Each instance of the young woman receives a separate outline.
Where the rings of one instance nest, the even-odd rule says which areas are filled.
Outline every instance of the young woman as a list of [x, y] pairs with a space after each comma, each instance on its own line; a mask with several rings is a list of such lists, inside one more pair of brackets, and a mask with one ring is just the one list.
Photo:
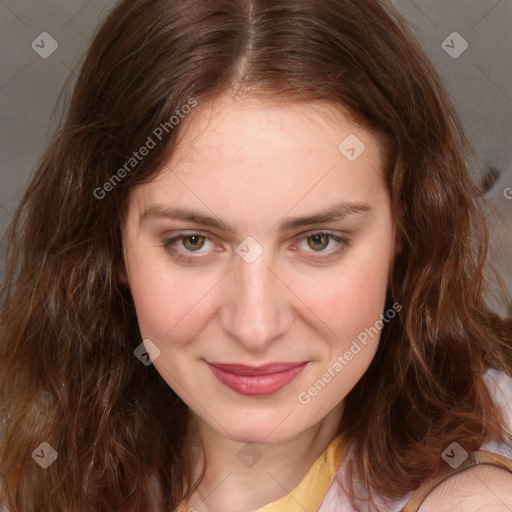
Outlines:
[[1, 323], [1, 408], [0, 503], [10, 512], [194, 511], [359, 511], [466, 510], [508, 510], [512, 503], [512, 394], [510, 334], [485, 306], [486, 233], [477, 188], [468, 176], [467, 144], [436, 73], [390, 4], [376, 0], [126, 0], [119, 3], [98, 32], [87, 55], [64, 122], [51, 143], [20, 204], [8, 234], [9, 248]]

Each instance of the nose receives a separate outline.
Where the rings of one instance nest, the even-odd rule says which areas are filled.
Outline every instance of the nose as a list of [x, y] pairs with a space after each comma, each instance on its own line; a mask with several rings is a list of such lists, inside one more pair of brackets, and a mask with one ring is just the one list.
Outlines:
[[222, 329], [244, 346], [246, 351], [257, 353], [265, 351], [273, 341], [288, 332], [293, 322], [293, 313], [290, 299], [293, 295], [287, 285], [277, 272], [270, 267], [264, 252], [256, 261], [249, 263], [238, 257], [226, 285], [227, 290], [220, 311], [220, 321]]

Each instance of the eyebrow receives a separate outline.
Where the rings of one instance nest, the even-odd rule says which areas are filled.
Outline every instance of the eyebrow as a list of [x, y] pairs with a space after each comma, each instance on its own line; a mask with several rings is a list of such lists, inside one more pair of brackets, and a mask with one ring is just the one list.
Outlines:
[[[293, 217], [287, 218], [279, 223], [279, 231], [284, 232], [307, 226], [342, 220], [347, 217], [367, 212], [371, 210], [370, 206], [364, 203], [344, 202], [340, 202], [330, 206], [325, 209], [313, 214], [300, 217]], [[207, 226], [228, 232], [236, 233], [236, 229], [218, 218], [213, 217], [191, 209], [175, 208], [168, 208], [160, 204], [147, 205], [141, 216], [141, 223], [147, 219], [157, 217], [193, 222], [202, 225]]]

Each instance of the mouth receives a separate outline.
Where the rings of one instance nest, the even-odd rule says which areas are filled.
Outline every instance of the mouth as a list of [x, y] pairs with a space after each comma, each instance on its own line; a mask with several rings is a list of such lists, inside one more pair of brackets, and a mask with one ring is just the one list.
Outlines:
[[248, 396], [263, 396], [272, 394], [283, 388], [299, 375], [307, 364], [307, 362], [301, 362], [297, 363], [274, 363], [257, 367], [233, 364], [207, 363], [211, 371], [220, 382], [234, 391], [240, 394]]

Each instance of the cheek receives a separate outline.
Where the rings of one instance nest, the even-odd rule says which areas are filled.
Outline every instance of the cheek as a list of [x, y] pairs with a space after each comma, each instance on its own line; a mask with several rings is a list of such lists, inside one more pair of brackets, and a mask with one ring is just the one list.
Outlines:
[[303, 298], [304, 302], [327, 327], [331, 335], [337, 340], [348, 340], [366, 328], [374, 324], [383, 312], [387, 288], [388, 276], [388, 263], [386, 259], [378, 260], [374, 259], [364, 261], [361, 257], [357, 264], [341, 267], [337, 270], [305, 280], [301, 279], [295, 281], [300, 287], [297, 291], [297, 295]]
[[380, 339], [381, 329], [375, 327], [380, 320], [384, 309], [387, 286], [387, 267], [377, 264], [361, 267], [330, 281], [329, 293], [319, 294], [310, 298], [319, 317], [330, 329], [329, 333], [322, 341], [318, 352], [321, 356], [305, 386], [297, 397], [299, 403], [313, 406], [313, 415], [323, 415], [347, 396], [369, 367], [376, 353]]
[[205, 298], [213, 285], [207, 276], [203, 279], [192, 276], [178, 274], [170, 275], [166, 268], [156, 269], [133, 262], [130, 268], [130, 289], [134, 301], [138, 322], [142, 337], [151, 339], [158, 345], [172, 332], [173, 338], [177, 340], [188, 337], [194, 330], [194, 326], [199, 324], [198, 317], [204, 315]]
[[135, 279], [131, 284], [132, 294], [134, 301], [139, 325], [143, 338], [149, 338], [156, 342], [156, 338], [159, 338], [174, 325], [177, 320], [173, 318], [173, 312], [176, 312], [175, 305], [172, 296], [164, 286], [160, 283], [153, 283], [146, 281], [138, 285]]
[[125, 256], [126, 262], [129, 269], [129, 278], [130, 288], [143, 338], [152, 337], [145, 331], [148, 326], [158, 326], [158, 321], [163, 322], [165, 317], [161, 314], [167, 309], [172, 310], [172, 305], [168, 303], [168, 295], [157, 270], [143, 263], [150, 259], [144, 257], [143, 251], [133, 250]]

